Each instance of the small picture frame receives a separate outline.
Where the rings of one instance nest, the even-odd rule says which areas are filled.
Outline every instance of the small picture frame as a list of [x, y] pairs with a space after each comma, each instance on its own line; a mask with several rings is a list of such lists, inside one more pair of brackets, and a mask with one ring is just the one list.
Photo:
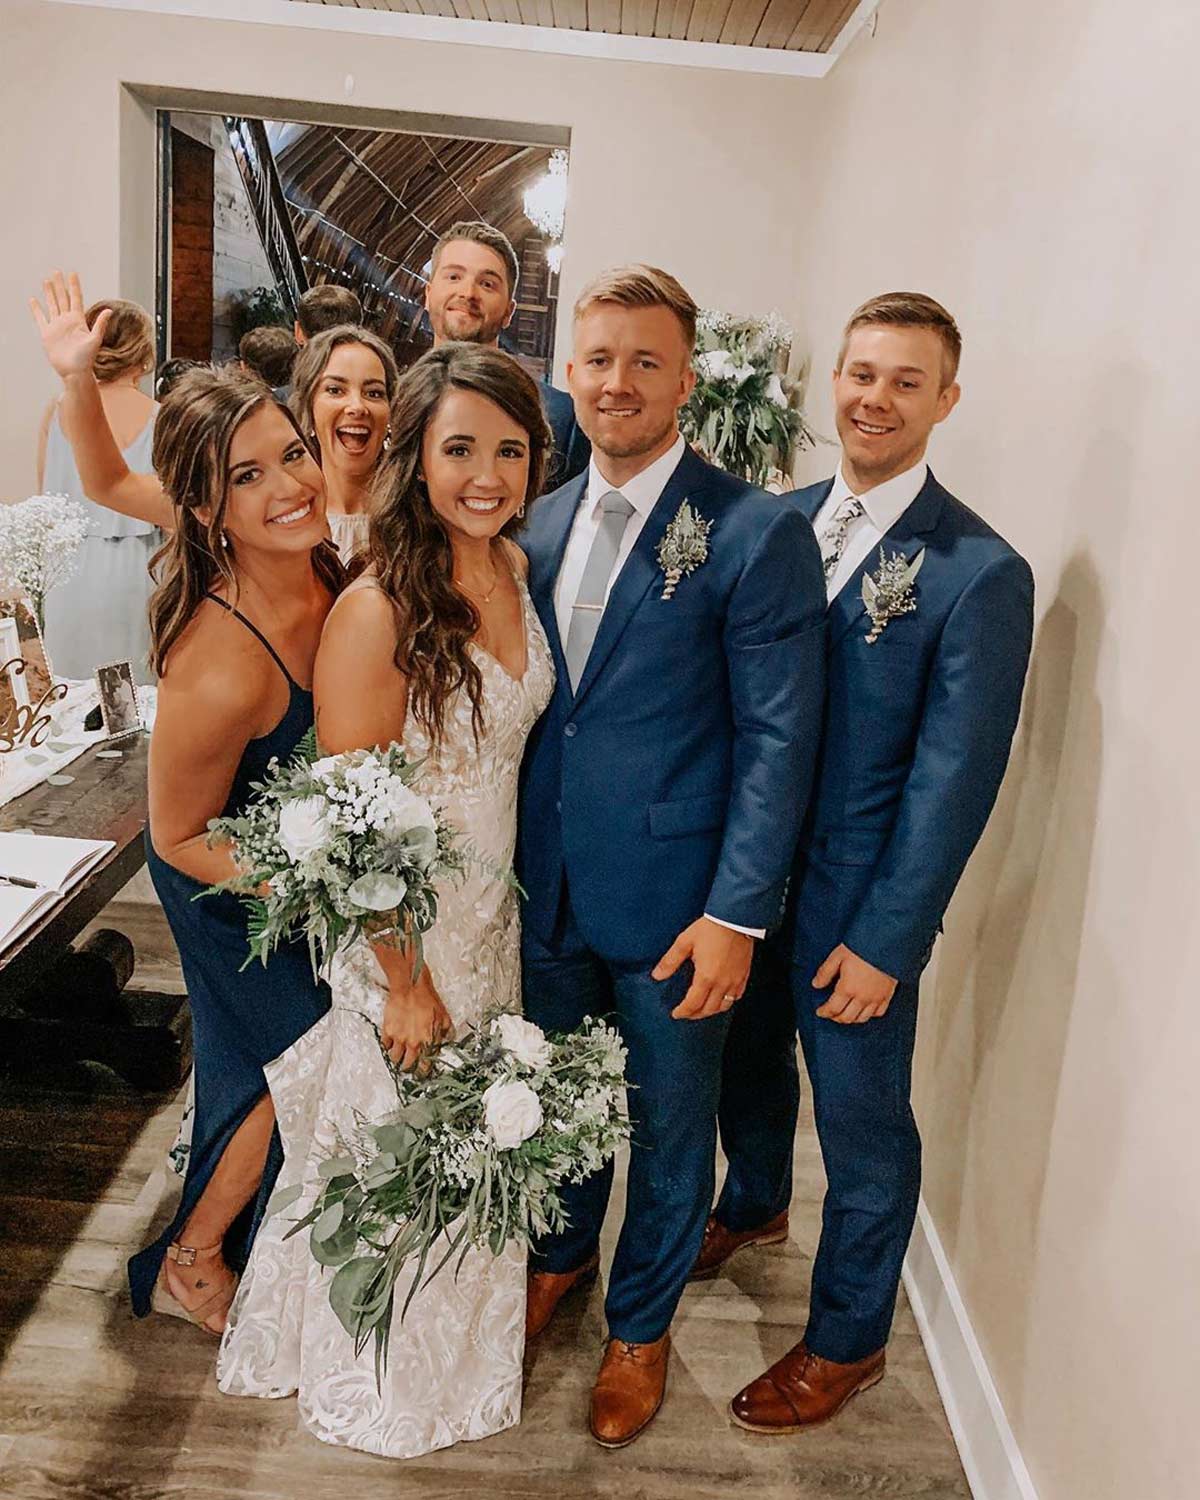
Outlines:
[[32, 603], [26, 597], [0, 597], [0, 753], [24, 746], [34, 747], [44, 739], [51, 721], [48, 705], [61, 699], [67, 691], [65, 685], [55, 685]]
[[95, 676], [99, 690], [100, 709], [107, 738], [114, 739], [124, 737], [140, 730], [143, 726], [132, 667], [129, 661], [114, 661], [97, 667]]

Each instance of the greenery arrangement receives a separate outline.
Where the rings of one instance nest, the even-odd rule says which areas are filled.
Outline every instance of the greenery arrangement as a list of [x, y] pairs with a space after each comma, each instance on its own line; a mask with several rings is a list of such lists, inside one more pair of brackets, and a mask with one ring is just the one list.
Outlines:
[[764, 318], [737, 319], [727, 313], [706, 309], [699, 314], [694, 364], [697, 380], [692, 396], [680, 415], [683, 435], [716, 465], [757, 485], [787, 487], [791, 457], [797, 449], [814, 445], [815, 439], [796, 400], [797, 388], [777, 367], [792, 344], [793, 332], [776, 312]]
[[229, 300], [235, 346], [248, 331], [261, 326], [282, 326], [291, 330], [294, 321], [287, 312], [278, 293], [273, 287], [259, 286], [231, 293]]

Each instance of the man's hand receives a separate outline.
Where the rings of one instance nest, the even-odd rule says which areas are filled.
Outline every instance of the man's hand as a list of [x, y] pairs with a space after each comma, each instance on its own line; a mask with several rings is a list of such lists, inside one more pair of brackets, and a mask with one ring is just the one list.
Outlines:
[[830, 1019], [842, 1024], [857, 1024], [882, 1016], [886, 1013], [897, 985], [898, 980], [859, 957], [843, 944], [839, 944], [829, 955], [813, 977], [812, 986], [820, 990], [837, 980], [833, 993], [816, 1011], [817, 1016]]
[[662, 981], [674, 975], [687, 959], [691, 959], [694, 971], [691, 984], [682, 1001], [671, 1013], [674, 1019], [698, 1020], [729, 1010], [744, 991], [750, 971], [754, 939], [702, 916], [682, 932], [652, 971], [651, 978]]

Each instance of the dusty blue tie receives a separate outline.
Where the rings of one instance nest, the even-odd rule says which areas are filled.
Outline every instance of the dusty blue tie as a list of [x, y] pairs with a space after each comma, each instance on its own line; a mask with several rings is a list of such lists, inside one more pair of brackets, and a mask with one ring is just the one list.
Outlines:
[[588, 556], [571, 616], [565, 654], [572, 690], [577, 688], [597, 633], [603, 612], [608, 585], [616, 563], [625, 529], [634, 507], [619, 491], [609, 491], [600, 501], [600, 522]]

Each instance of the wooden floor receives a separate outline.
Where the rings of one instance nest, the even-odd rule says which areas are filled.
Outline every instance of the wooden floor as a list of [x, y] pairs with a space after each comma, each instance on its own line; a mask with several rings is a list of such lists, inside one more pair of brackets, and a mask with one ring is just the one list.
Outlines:
[[[800, 1336], [823, 1182], [809, 1122], [798, 1140], [792, 1241], [780, 1247], [742, 1252], [723, 1277], [688, 1289], [674, 1326], [675, 1349], [664, 1407], [651, 1429], [631, 1447], [613, 1454], [597, 1448], [585, 1432], [586, 1403], [602, 1340], [602, 1288], [562, 1312], [530, 1360], [521, 1426], [494, 1438], [403, 1463], [327, 1447], [298, 1430], [294, 1402], [224, 1398], [212, 1382], [214, 1344], [174, 1318], [130, 1318], [122, 1268], [161, 1210], [163, 1161], [179, 1112], [173, 1098], [132, 1095], [110, 1077], [80, 1072], [37, 1090], [0, 1076], [0, 1495], [9, 1500], [394, 1500], [399, 1497], [571, 1500], [725, 1500], [832, 1500], [911, 1496], [931, 1500], [970, 1496], [911, 1314], [903, 1298], [889, 1352], [889, 1376], [827, 1427], [799, 1438], [759, 1438], [730, 1425], [727, 1399]], [[179, 980], [169, 940], [157, 912], [115, 903], [101, 921], [133, 936], [142, 962], [133, 984], [162, 989]]]

